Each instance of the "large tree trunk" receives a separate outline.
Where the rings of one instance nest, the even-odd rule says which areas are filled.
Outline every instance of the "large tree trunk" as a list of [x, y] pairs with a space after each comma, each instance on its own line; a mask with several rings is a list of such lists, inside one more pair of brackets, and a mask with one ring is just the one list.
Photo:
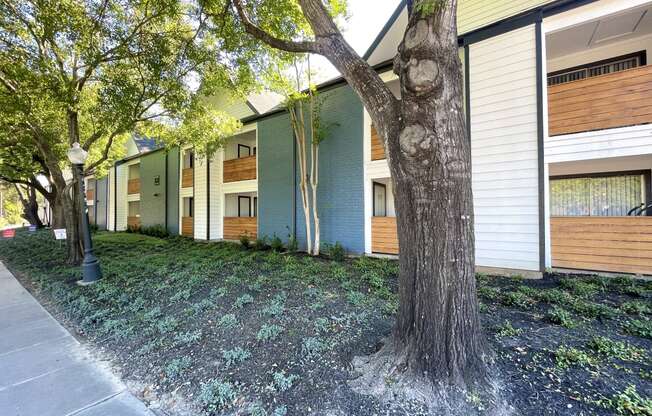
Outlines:
[[[276, 38], [265, 32], [249, 19], [241, 0], [234, 0], [240, 18], [249, 33], [274, 47], [292, 52], [309, 52], [323, 54], [337, 68], [360, 98], [383, 140], [394, 186], [400, 250], [399, 271], [399, 312], [392, 337], [375, 356], [359, 360], [356, 366], [363, 374], [354, 384], [361, 392], [383, 394], [388, 389], [403, 388], [402, 392], [432, 399], [433, 386], [440, 385], [464, 389], [486, 386], [487, 377], [485, 341], [480, 326], [474, 271], [474, 242], [470, 144], [467, 137], [462, 102], [462, 72], [458, 52], [456, 18], [457, 0], [410, 0], [408, 26], [394, 63], [394, 69], [401, 81], [401, 99], [396, 99], [377, 73], [345, 41], [321, 0], [297, 0], [315, 35], [314, 41], [294, 42]], [[441, 410], [437, 413], [450, 414], [450, 410]]]

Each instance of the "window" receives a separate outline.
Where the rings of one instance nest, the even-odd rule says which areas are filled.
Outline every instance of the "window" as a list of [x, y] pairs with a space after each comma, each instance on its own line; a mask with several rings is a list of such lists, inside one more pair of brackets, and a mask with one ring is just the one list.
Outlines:
[[373, 182], [373, 215], [377, 217], [382, 217], [387, 216], [386, 197], [386, 185], [381, 183]]
[[605, 60], [591, 63], [572, 68], [554, 72], [548, 75], [548, 86], [556, 85], [596, 76], [622, 71], [638, 67], [646, 64], [646, 59], [645, 50], [634, 54], [626, 55]]
[[140, 217], [140, 202], [138, 201], [130, 201], [132, 202], [128, 202], [128, 216], [131, 217]]
[[186, 197], [188, 198], [183, 198], [183, 217], [193, 217], [194, 215], [194, 198], [192, 197]]
[[257, 217], [257, 211], [258, 199], [259, 198], [255, 197], [253, 199], [253, 216], [256, 217]]
[[251, 198], [247, 196], [238, 196], [238, 217], [250, 217], [251, 215]]
[[184, 152], [183, 169], [193, 168], [194, 166], [194, 151], [190, 150], [188, 150]]
[[131, 180], [140, 178], [140, 165], [138, 164], [133, 164], [129, 166], [128, 171], [129, 179]]
[[250, 146], [245, 145], [241, 144], [237, 144], [237, 157], [240, 158], [251, 156], [251, 150]]
[[613, 175], [598, 175], [581, 177], [551, 178], [550, 183], [551, 216], [626, 216], [631, 209], [640, 205], [646, 201], [646, 174], [639, 172]]

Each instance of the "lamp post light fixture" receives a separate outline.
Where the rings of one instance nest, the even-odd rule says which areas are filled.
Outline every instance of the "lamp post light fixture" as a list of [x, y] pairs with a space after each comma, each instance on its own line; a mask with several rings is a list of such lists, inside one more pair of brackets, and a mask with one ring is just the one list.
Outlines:
[[93, 251], [89, 222], [88, 212], [88, 208], [86, 203], [83, 173], [83, 167], [85, 162], [88, 157], [88, 153], [80, 147], [79, 143], [74, 142], [72, 148], [68, 150], [67, 155], [69, 160], [77, 171], [80, 180], [79, 185], [79, 195], [81, 199], [81, 214], [84, 251], [84, 256], [82, 264], [82, 279], [76, 283], [82, 285], [90, 285], [101, 279], [102, 275], [99, 262]]

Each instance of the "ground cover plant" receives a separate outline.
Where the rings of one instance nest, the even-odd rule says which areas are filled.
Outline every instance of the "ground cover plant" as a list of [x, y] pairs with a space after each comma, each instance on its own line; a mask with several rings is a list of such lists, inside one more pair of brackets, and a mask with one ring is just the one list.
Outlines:
[[[47, 231], [36, 233], [19, 232], [14, 240], [0, 240], [0, 257], [55, 316], [109, 359], [144, 400], [158, 402], [172, 415], [189, 409], [195, 414], [308, 415], [418, 415], [426, 412], [412, 402], [391, 408], [349, 388], [347, 382], [355, 377], [350, 363], [354, 356], [373, 353], [390, 332], [396, 309], [396, 262], [366, 258], [344, 259], [314, 258], [255, 245], [248, 249], [232, 243], [204, 244], [181, 238], [156, 238], [139, 234], [98, 232], [94, 237], [105, 278], [91, 287], [76, 287], [79, 271], [64, 264], [65, 252]], [[493, 354], [495, 378], [501, 385], [505, 399], [520, 414], [599, 415], [603, 414], [652, 415], [652, 283], [625, 278], [549, 275], [544, 280], [479, 276], [478, 280], [483, 326]], [[473, 395], [467, 398], [481, 415], [488, 404]]]

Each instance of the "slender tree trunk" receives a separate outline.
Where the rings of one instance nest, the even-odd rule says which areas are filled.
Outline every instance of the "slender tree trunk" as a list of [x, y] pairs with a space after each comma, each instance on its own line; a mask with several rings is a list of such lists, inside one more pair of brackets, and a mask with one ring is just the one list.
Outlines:
[[290, 105], [289, 110], [291, 124], [293, 129], [298, 150], [299, 176], [300, 174], [299, 188], [301, 196], [306, 232], [306, 252], [311, 255], [313, 254], [313, 246], [310, 215], [311, 215], [309, 194], [308, 187], [308, 182], [306, 141], [305, 121], [304, 119], [303, 106], [301, 102]]
[[311, 144], [311, 172], [310, 179], [312, 191], [312, 209], [314, 228], [314, 242], [313, 255], [318, 256], [320, 253], [320, 223], [318, 211], [317, 200], [318, 178], [319, 148], [319, 144], [314, 142], [314, 139]]

